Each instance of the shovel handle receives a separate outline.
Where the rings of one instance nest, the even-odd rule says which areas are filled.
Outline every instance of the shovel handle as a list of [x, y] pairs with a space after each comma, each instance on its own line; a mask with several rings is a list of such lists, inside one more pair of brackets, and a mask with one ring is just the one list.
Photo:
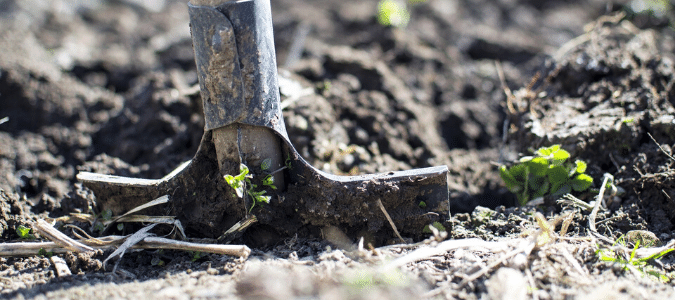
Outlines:
[[268, 127], [287, 137], [285, 126], [281, 115], [275, 51], [272, 26], [270, 0], [227, 1], [217, 0], [193, 0], [188, 4], [190, 17], [191, 30], [205, 117], [205, 129], [209, 130], [226, 126], [235, 123]]

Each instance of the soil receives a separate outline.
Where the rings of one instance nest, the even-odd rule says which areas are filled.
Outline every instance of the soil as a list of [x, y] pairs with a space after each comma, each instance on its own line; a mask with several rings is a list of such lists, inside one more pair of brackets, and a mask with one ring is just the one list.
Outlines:
[[[0, 257], [0, 293], [3, 298], [231, 298], [280, 299], [299, 298], [366, 299], [448, 298], [473, 299], [658, 299], [675, 297], [672, 283], [615, 263], [601, 261], [596, 251], [604, 245], [588, 233], [590, 212], [546, 199], [543, 205], [520, 207], [499, 178], [498, 165], [511, 163], [539, 147], [560, 144], [576, 158], [586, 161], [596, 189], [607, 172], [623, 192], [606, 198], [606, 209], [597, 213], [598, 234], [614, 240], [639, 230], [661, 246], [673, 240], [675, 185], [672, 152], [675, 136], [674, 12], [634, 13], [637, 1], [428, 0], [409, 5], [411, 19], [405, 28], [389, 27], [377, 23], [377, 1], [273, 0], [272, 5], [284, 118], [291, 142], [300, 155], [319, 170], [338, 175], [368, 174], [444, 165], [449, 168], [450, 212], [448, 240], [408, 227], [400, 229], [406, 239], [422, 244], [383, 246], [396, 238], [390, 230], [367, 232], [368, 226], [332, 227], [278, 227], [263, 220], [231, 243], [249, 245], [253, 251], [249, 259], [165, 250], [143, 250], [125, 254], [115, 274], [102, 264], [112, 251], [59, 254], [73, 274], [59, 278], [52, 259], [41, 257]], [[0, 125], [0, 240], [5, 243], [20, 241], [16, 229], [40, 218], [59, 217], [73, 212], [98, 213], [98, 196], [74, 178], [81, 171], [158, 180], [195, 155], [205, 134], [186, 1], [61, 1], [5, 0], [0, 4], [0, 118], [10, 118]], [[498, 262], [522, 241], [542, 235], [539, 214], [552, 221], [570, 216], [566, 234], [527, 253]], [[182, 215], [190, 239], [218, 237], [197, 215]], [[447, 248], [453, 242], [471, 241], [481, 247], [455, 247], [402, 264], [394, 263], [422, 250]], [[224, 193], [223, 180], [200, 178], [199, 193]], [[675, 262], [669, 255], [648, 264], [672, 279]], [[115, 234], [131, 234], [136, 227], [130, 225]], [[483, 269], [489, 272], [469, 281], [469, 276]], [[294, 51], [293, 44], [304, 37], [301, 51]], [[576, 195], [587, 202], [596, 194]], [[301, 222], [303, 211], [288, 218]], [[506, 87], [502, 85], [498, 70], [503, 70]], [[93, 235], [91, 225], [77, 223]], [[226, 203], [208, 209], [228, 209]]]

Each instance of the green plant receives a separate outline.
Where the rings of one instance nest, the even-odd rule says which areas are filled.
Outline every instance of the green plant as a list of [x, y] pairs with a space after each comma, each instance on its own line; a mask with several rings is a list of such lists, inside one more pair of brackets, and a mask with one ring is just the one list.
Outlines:
[[156, 266], [162, 266], [166, 263], [163, 260], [158, 257], [153, 257], [151, 261], [151, 265]]
[[24, 239], [29, 240], [35, 239], [35, 235], [31, 234], [32, 229], [24, 226], [23, 225], [19, 225], [16, 229], [16, 232], [20, 239]]
[[[224, 178], [228, 184], [235, 190], [236, 196], [241, 198], [244, 197], [244, 190], [246, 194], [252, 198], [252, 205], [249, 212], [255, 207], [256, 203], [269, 203], [271, 196], [267, 195], [265, 190], [257, 190], [258, 186], [252, 182], [253, 175], [249, 174], [250, 172], [249, 168], [245, 164], [240, 164], [240, 172], [237, 176], [225, 175]], [[274, 183], [274, 179], [272, 175], [266, 175], [262, 180], [262, 185], [276, 190]], [[269, 169], [270, 162], [266, 158], [261, 165], [261, 169], [265, 170]], [[267, 165], [265, 169], [265, 165]]]
[[290, 171], [292, 168], [291, 159], [290, 154], [287, 154], [287, 157], [285, 161], [285, 165]]
[[[663, 271], [658, 269], [649, 263], [651, 261], [656, 260], [671, 252], [675, 249], [669, 248], [646, 257], [640, 258], [636, 258], [636, 254], [640, 244], [640, 240], [637, 240], [628, 258], [624, 258], [615, 252], [608, 249], [600, 248], [596, 251], [596, 254], [599, 258], [602, 261], [614, 263], [620, 265], [625, 270], [633, 269], [638, 271], [644, 275], [649, 275], [651, 279], [656, 279], [661, 282], [667, 283], [671, 280], [670, 276], [665, 275]], [[615, 245], [618, 243], [624, 244], [622, 235], [614, 244]]]
[[[437, 222], [433, 222], [431, 225], [439, 231], [446, 231], [446, 229], [441, 223], [436, 221]], [[426, 225], [423, 229], [423, 233], [432, 233], [431, 228], [430, 230], [430, 225]]]
[[503, 165], [499, 167], [500, 175], [504, 182], [506, 187], [517, 196], [520, 205], [524, 205], [530, 200], [547, 195], [560, 196], [574, 191], [579, 192], [587, 190], [592, 184], [593, 179], [585, 173], [587, 165], [584, 161], [577, 160], [573, 163], [566, 163], [571, 154], [560, 148], [560, 145], [552, 145], [554, 146], [540, 148], [535, 152], [535, 156], [522, 157], [518, 163], [508, 168]]
[[41, 256], [49, 258], [54, 255], [53, 251], [49, 251], [49, 252], [44, 249], [45, 248], [40, 248], [38, 251], [38, 255]]
[[[99, 216], [99, 218], [103, 221], [109, 221], [111, 220], [113, 215], [112, 210], [109, 209], [102, 211]], [[106, 227], [101, 221], [97, 221], [94, 226], [94, 231], [98, 231], [101, 235], [102, 234]]]
[[192, 256], [191, 261], [194, 262], [195, 262], [205, 256], [204, 253], [203, 253], [199, 251], [189, 251], [190, 255]]

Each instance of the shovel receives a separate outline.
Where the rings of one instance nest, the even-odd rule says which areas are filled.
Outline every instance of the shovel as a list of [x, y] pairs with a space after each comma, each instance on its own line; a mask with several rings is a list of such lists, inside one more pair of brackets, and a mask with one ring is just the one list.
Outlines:
[[[81, 172], [76, 177], [96, 195], [98, 208], [119, 215], [163, 195], [170, 195], [171, 203], [165, 208], [154, 207], [143, 212], [177, 216], [189, 233], [205, 237], [218, 237], [244, 220], [258, 221], [246, 231], [257, 242], [268, 244], [293, 235], [319, 236], [325, 228], [338, 228], [350, 238], [367, 235], [376, 237], [382, 242], [398, 233], [416, 239], [423, 238], [423, 228], [434, 222], [448, 223], [449, 211], [447, 166], [443, 166], [358, 176], [338, 176], [315, 169], [301, 157], [290, 142], [281, 113], [270, 4], [268, 0], [233, 1], [193, 0], [188, 4], [193, 43], [205, 118], [205, 131], [198, 150], [193, 159], [184, 163], [162, 179], [151, 180]], [[224, 177], [239, 178], [240, 187], [226, 181]], [[245, 168], [249, 173], [241, 176]]]

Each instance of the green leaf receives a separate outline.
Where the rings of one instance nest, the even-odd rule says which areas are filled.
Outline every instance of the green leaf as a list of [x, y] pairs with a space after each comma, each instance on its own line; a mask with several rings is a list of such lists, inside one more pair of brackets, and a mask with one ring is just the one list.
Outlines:
[[241, 181], [245, 180], [245, 179], [250, 176], [246, 176], [249, 174], [249, 170], [247, 166], [243, 164], [240, 164], [240, 175], [239, 173], [236, 177], [235, 175], [235, 179]]
[[570, 153], [565, 150], [561, 149], [553, 153], [553, 159], [552, 163], [556, 165], [561, 165], [570, 157]]
[[593, 180], [592, 177], [589, 176], [585, 174], [579, 174], [570, 182], [572, 189], [573, 189], [578, 192], [580, 192], [584, 191], [589, 188], [592, 184]]
[[569, 183], [564, 183], [564, 184], [560, 186], [557, 190], [552, 189], [551, 191], [551, 195], [556, 196], [558, 196], [570, 193], [572, 191], [571, 187]]
[[237, 178], [230, 175], [225, 175], [224, 177], [227, 183], [235, 190], [236, 194], [239, 198], [243, 197], [244, 188], [243, 181], [238, 179]]
[[532, 159], [523, 163], [530, 168], [530, 171], [531, 175], [540, 176], [544, 176], [548, 170], [549, 164], [548, 160], [542, 157], [536, 157]]
[[549, 147], [544, 147], [540, 148], [535, 152], [536, 154], [541, 156], [546, 157], [556, 152], [560, 149], [560, 145], [556, 144]]
[[578, 160], [575, 161], [576, 168], [576, 172], [582, 174], [580, 173], [585, 173], [587, 168], [587, 164], [584, 161]]
[[266, 158], [268, 159], [263, 160], [261, 164], [261, 170], [265, 171], [269, 169], [271, 166], [271, 162], [272, 162], [271, 158]]
[[[436, 221], [431, 224], [431, 226], [432, 226], [438, 230], [439, 232], [446, 231], [446, 229], [440, 222]], [[429, 227], [429, 225], [427, 225], [423, 228], [423, 232], [426, 233], [432, 233], [432, 232]]]
[[117, 227], [118, 231], [122, 231], [124, 228], [124, 224], [120, 223], [116, 225], [118, 226]]
[[259, 202], [269, 203], [271, 199], [271, 196], [261, 195], [260, 195], [256, 197], [256, 201]]
[[272, 175], [268, 175], [264, 178], [263, 179], [263, 185], [271, 187], [272, 189], [276, 189], [276, 186], [274, 184], [274, 177]]
[[555, 186], [565, 182], [569, 179], [568, 172], [566, 168], [562, 166], [553, 166], [548, 169], [547, 174], [549, 179], [553, 186]]
[[536, 198], [544, 196], [549, 190], [550, 183], [547, 179], [546, 181], [546, 177], [542, 177], [541, 183], [539, 184], [538, 184], [537, 188], [532, 188], [533, 192], [531, 196], [533, 199]]
[[522, 190], [522, 183], [518, 182], [516, 179], [507, 168], [507, 167], [502, 165], [499, 169], [500, 173], [500, 175], [505, 184], [508, 190], [514, 193], [516, 193]]
[[21, 239], [32, 239], [36, 238], [34, 236], [30, 234], [31, 230], [31, 228], [26, 227], [22, 225], [19, 225], [16, 229], [17, 236], [18, 234]]
[[47, 252], [44, 248], [40, 248], [38, 251], [38, 255], [41, 256], [50, 258], [54, 254], [53, 251], [51, 251]]
[[523, 164], [517, 164], [508, 169], [508, 171], [515, 179], [518, 182], [524, 183], [526, 181], [527, 173], [527, 167]]

